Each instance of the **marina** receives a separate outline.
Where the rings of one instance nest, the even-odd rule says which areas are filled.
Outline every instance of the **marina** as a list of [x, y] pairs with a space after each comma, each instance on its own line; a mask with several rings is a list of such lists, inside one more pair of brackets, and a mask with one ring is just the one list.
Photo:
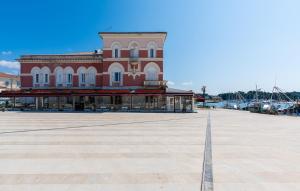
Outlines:
[[[277, 115], [283, 115], [300, 116], [300, 104], [299, 97], [293, 98], [289, 97], [286, 92], [282, 91], [279, 87], [275, 86], [274, 85], [272, 93], [270, 93], [269, 97], [264, 95], [266, 92], [260, 92], [261, 95], [259, 96], [259, 92], [256, 88], [253, 98], [249, 98], [247, 99], [243, 96], [241, 92], [229, 93], [225, 100], [219, 101], [211, 101], [205, 102], [205, 107], [216, 108], [220, 108], [236, 110], [243, 110], [252, 112], [257, 113]], [[196, 103], [197, 107], [203, 107], [203, 103], [200, 102]]]

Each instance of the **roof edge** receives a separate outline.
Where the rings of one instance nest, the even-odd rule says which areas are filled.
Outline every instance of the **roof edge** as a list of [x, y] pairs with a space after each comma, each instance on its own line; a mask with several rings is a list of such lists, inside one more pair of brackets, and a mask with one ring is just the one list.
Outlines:
[[155, 32], [98, 32], [98, 34], [167, 34], [167, 32], [159, 31]]

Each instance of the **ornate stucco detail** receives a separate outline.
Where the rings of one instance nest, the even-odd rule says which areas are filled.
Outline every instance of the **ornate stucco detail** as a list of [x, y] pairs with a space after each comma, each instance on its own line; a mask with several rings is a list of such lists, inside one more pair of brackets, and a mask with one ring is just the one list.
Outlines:
[[134, 80], [136, 77], [136, 76], [140, 76], [142, 74], [141, 69], [141, 63], [139, 62], [129, 62], [128, 67], [128, 76], [132, 76]]

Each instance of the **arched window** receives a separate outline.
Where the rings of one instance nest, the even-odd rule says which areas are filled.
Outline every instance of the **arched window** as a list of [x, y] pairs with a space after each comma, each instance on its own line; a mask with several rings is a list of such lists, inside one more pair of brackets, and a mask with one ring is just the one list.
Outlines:
[[40, 74], [40, 83], [43, 83], [43, 86], [47, 87], [49, 84], [50, 70], [49, 68], [45, 66], [45, 67], [42, 68]]
[[149, 67], [147, 71], [146, 77], [147, 75], [146, 80], [158, 80], [158, 73], [156, 68], [154, 67]]
[[7, 88], [10, 84], [10, 82], [9, 81], [5, 81], [5, 85]]
[[84, 67], [80, 67], [77, 71], [77, 72], [79, 76], [79, 86], [84, 87], [82, 86], [86, 86], [86, 81], [87, 83], [86, 78], [86, 68]]
[[121, 56], [121, 44], [119, 42], [116, 42], [112, 43], [112, 47], [111, 45], [112, 51], [112, 57], [115, 58], [120, 58]]
[[153, 63], [149, 63], [145, 66], [144, 71], [145, 75], [145, 79], [150, 81], [154, 81], [158, 80], [158, 75], [160, 71], [160, 70], [159, 66], [155, 63], [151, 62]]
[[148, 57], [151, 58], [155, 58], [156, 56], [156, 54], [157, 46], [155, 42], [152, 41], [147, 44], [148, 53]]
[[55, 76], [56, 86], [58, 87], [62, 87], [63, 85], [64, 80], [63, 79], [63, 69], [60, 67], [56, 67], [55, 70]]
[[67, 67], [64, 69], [65, 83], [67, 87], [72, 87], [73, 85], [73, 76], [74, 72], [73, 68], [69, 67]]
[[138, 58], [139, 56], [139, 51], [137, 42], [131, 42], [129, 46], [130, 52], [130, 57], [133, 58]]
[[96, 82], [96, 76], [97, 70], [93, 67], [89, 67], [87, 71], [87, 83], [91, 86], [95, 86]]
[[111, 64], [108, 70], [108, 71], [110, 75], [110, 86], [122, 86], [123, 84], [123, 79], [124, 69], [122, 65], [118, 63], [115, 63]]
[[32, 68], [31, 72], [33, 83], [33, 87], [39, 87], [41, 82], [40, 75], [41, 71], [39, 67], [36, 67]]

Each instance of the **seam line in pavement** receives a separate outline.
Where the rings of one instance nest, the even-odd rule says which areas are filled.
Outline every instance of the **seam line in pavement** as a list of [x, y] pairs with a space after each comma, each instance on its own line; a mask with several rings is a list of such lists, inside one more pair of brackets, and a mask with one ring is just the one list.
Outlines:
[[[76, 129], [92, 127], [107, 126], [128, 125], [133, 124], [147, 123], [151, 123], [155, 122], [155, 123], [159, 122], [170, 121], [178, 121], [187, 119], [191, 119], [194, 117], [183, 117], [181, 118], [173, 118], [161, 120], [153, 120], [143, 121], [125, 122], [112, 123], [102, 124], [84, 125], [79, 126], [61, 127], [52, 128], [36, 129], [29, 129], [10, 131], [0, 132], [0, 135], [7, 134], [18, 133], [22, 133], [40, 131], [50, 131], [57, 130]], [[198, 118], [202, 118], [200, 117], [195, 117]]]
[[213, 191], [213, 178], [212, 159], [212, 155], [211, 136], [211, 121], [210, 114], [209, 112], [207, 120], [206, 135], [205, 141], [204, 154], [202, 171], [201, 190], [202, 191]]

